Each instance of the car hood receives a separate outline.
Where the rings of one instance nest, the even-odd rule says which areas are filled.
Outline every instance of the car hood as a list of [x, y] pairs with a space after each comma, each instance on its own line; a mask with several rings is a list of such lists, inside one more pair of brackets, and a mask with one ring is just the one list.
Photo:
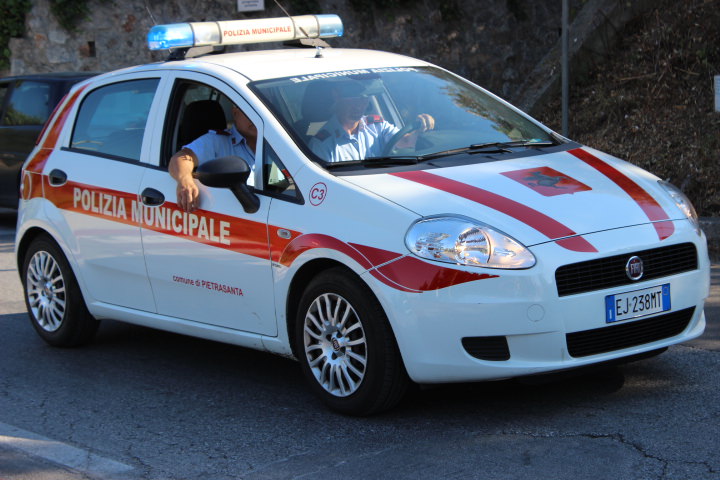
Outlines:
[[427, 168], [390, 173], [342, 177], [348, 181], [417, 213], [423, 217], [448, 214], [469, 217], [487, 224], [512, 236], [527, 246], [553, 241], [570, 250], [591, 252], [596, 250], [582, 235], [644, 223], [655, 230], [660, 240], [670, 237], [675, 229], [671, 220], [685, 218], [668, 194], [658, 184], [658, 178], [635, 166], [587, 147], [583, 147], [504, 160], [499, 155], [497, 161], [444, 168]]

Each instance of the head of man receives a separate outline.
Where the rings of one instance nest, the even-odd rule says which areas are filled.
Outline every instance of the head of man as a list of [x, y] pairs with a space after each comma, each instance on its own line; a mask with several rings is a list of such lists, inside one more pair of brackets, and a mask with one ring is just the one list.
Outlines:
[[232, 110], [233, 121], [238, 132], [242, 134], [246, 139], [252, 139], [254, 140], [257, 136], [257, 128], [252, 122], [244, 113], [244, 112], [237, 107], [233, 105]]
[[370, 93], [366, 85], [358, 81], [347, 80], [336, 84], [332, 90], [333, 99], [335, 106], [335, 113], [341, 123], [345, 124], [358, 122], [366, 112], [370, 99]]

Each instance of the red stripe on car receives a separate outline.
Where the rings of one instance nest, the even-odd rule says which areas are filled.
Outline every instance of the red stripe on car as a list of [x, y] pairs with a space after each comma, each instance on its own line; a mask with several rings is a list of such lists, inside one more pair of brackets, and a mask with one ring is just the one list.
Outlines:
[[396, 289], [409, 292], [420, 292], [436, 290], [472, 281], [498, 277], [496, 275], [480, 274], [442, 266], [426, 262], [415, 257], [407, 256], [394, 252], [362, 245], [346, 243], [334, 237], [321, 234], [307, 234], [296, 238], [287, 247], [281, 258], [280, 263], [288, 267], [302, 253], [315, 248], [324, 248], [339, 251], [352, 258], [370, 273], [374, 277], [385, 284]]
[[451, 268], [447, 268], [432, 264], [410, 256], [406, 256], [398, 260], [385, 265], [377, 269], [382, 274], [394, 282], [407, 288], [419, 291], [432, 291], [468, 282], [499, 277], [497, 275], [481, 274]]
[[373, 267], [372, 263], [356, 249], [352, 247], [348, 244], [334, 237], [322, 234], [308, 234], [297, 237], [287, 245], [280, 258], [279, 263], [289, 267], [299, 255], [309, 250], [319, 248], [324, 248], [339, 251], [352, 258], [364, 268], [369, 269]]
[[136, 226], [176, 237], [265, 259], [271, 258], [268, 243], [268, 228], [266, 224], [199, 209], [190, 213], [180, 210], [176, 203], [166, 202], [159, 206], [148, 207], [144, 205], [136, 194], [73, 182], [68, 182], [61, 186], [50, 185], [47, 175], [43, 177], [45, 198], [58, 208], [124, 224]]
[[581, 148], [567, 151], [572, 155], [581, 160], [607, 177], [627, 193], [638, 205], [643, 211], [651, 222], [661, 222], [653, 224], [660, 240], [664, 240], [674, 233], [674, 225], [670, 222], [662, 222], [665, 220], [669, 220], [669, 216], [653, 197], [646, 191], [631, 179], [619, 171], [609, 164]]
[[377, 266], [399, 258], [402, 254], [372, 247], [353, 243], [348, 243], [353, 247], [359, 251], [371, 262], [373, 266]]
[[191, 213], [181, 210], [175, 203], [166, 202], [160, 206], [146, 207], [135, 194], [73, 182], [58, 186], [50, 185], [48, 176], [42, 176], [46, 199], [58, 208], [129, 225], [134, 225], [161, 233], [259, 258], [272, 260], [288, 267], [303, 253], [313, 249], [324, 248], [340, 252], [353, 259], [374, 277], [394, 289], [415, 293], [443, 288], [471, 281], [497, 277], [495, 275], [479, 274], [433, 264], [395, 252], [358, 244], [350, 244], [331, 236], [320, 234], [304, 234], [279, 227], [203, 210], [197, 210]]
[[579, 252], [598, 252], [587, 240], [563, 224], [532, 208], [515, 201], [483, 189], [444, 177], [424, 171], [414, 171], [389, 174], [459, 196], [491, 208], [522, 222], [536, 230], [566, 249]]

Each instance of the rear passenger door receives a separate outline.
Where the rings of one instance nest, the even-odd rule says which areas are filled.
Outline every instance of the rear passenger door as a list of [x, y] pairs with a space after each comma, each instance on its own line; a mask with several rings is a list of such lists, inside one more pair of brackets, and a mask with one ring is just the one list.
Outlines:
[[139, 187], [146, 168], [146, 159], [150, 135], [146, 133], [146, 126], [157, 101], [160, 77], [135, 74], [111, 79], [100, 85], [94, 84], [78, 98], [77, 114], [69, 117], [72, 122], [71, 129], [66, 127], [60, 140], [62, 147], [54, 149], [43, 170], [47, 182], [44, 189], [45, 197], [57, 207], [50, 216], [81, 266], [78, 272], [90, 296], [86, 301], [95, 301], [147, 311], [155, 311], [155, 305], [144, 262], [140, 229]]

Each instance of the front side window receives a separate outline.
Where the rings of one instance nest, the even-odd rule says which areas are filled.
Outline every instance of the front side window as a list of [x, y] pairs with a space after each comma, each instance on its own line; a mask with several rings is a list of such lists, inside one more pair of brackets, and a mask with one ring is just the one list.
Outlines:
[[44, 124], [52, 110], [54, 106], [50, 104], [51, 98], [51, 84], [32, 81], [18, 81], [15, 85], [12, 95], [8, 103], [5, 115], [2, 124], [6, 126], [13, 126], [32, 125], [36, 126]]
[[256, 144], [258, 140], [258, 121], [249, 119], [250, 111], [242, 102], [238, 105], [225, 93], [214, 86], [186, 79], [177, 79], [175, 83], [165, 118], [162, 157], [161, 165], [165, 166], [170, 159], [183, 148], [190, 150], [196, 157], [200, 165], [215, 158], [227, 156], [237, 156], [246, 161], [249, 165], [254, 166], [255, 162]]
[[166, 117], [166, 124], [165, 151], [163, 158], [168, 159], [173, 154], [203, 135], [211, 131], [220, 131], [225, 130], [232, 126], [232, 103], [229, 98], [216, 88], [200, 83], [184, 80], [178, 80], [175, 85], [171, 104]]
[[544, 128], [477, 87], [445, 71], [430, 67], [393, 67], [333, 72], [268, 80], [252, 83], [251, 87], [280, 120], [302, 148], [322, 164], [374, 159], [383, 160], [401, 157], [408, 159], [498, 142], [557, 143]]
[[80, 106], [71, 141], [71, 149], [131, 160], [139, 161], [145, 129], [151, 105], [160, 79], [141, 79], [114, 84], [98, 88], [87, 95]]

